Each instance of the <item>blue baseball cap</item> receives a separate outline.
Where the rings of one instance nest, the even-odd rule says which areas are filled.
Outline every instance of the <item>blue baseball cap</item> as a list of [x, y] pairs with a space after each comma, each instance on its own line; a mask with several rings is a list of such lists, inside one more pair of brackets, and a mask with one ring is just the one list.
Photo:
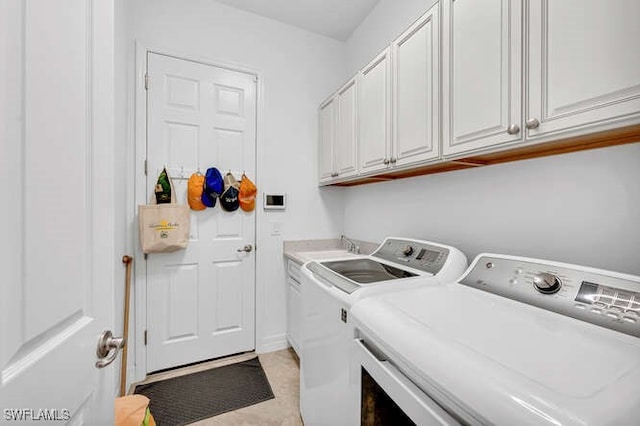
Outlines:
[[204, 205], [208, 207], [214, 207], [216, 203], [216, 199], [221, 195], [224, 189], [224, 184], [222, 176], [218, 169], [214, 167], [207, 169], [205, 176], [204, 185], [201, 200]]

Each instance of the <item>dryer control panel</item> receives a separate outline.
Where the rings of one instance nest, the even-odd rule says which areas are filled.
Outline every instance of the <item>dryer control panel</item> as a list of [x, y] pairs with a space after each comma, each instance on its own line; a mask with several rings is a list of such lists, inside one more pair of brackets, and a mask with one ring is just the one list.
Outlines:
[[422, 241], [407, 239], [391, 238], [387, 238], [372, 255], [372, 257], [377, 257], [393, 263], [406, 265], [415, 269], [427, 272], [434, 275], [438, 274], [445, 264], [450, 253], [449, 249], [445, 247], [427, 243]]
[[464, 275], [460, 278], [459, 283], [465, 285], [535, 306], [631, 335], [640, 337], [640, 277], [568, 264], [502, 255], [483, 255], [478, 256]]

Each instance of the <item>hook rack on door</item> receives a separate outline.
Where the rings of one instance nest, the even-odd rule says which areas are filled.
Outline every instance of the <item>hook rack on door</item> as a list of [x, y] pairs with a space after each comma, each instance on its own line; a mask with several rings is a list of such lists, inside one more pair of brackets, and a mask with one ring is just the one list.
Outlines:
[[[188, 181], [192, 174], [197, 173], [203, 174], [199, 166], [195, 169], [187, 167], [182, 166], [176, 167], [164, 166], [166, 169], [168, 174], [172, 180], [179, 181]], [[222, 174], [231, 173], [237, 178], [243, 177], [241, 176], [247, 173], [245, 169], [241, 170], [225, 169], [219, 168]], [[156, 175], [160, 175], [161, 169], [156, 170]]]

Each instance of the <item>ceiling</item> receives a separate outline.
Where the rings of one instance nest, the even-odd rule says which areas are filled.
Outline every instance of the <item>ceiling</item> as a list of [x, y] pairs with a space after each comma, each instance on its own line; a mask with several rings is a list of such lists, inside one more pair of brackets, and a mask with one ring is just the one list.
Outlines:
[[216, 0], [229, 6], [276, 20], [342, 41], [346, 41], [353, 31], [380, 0]]

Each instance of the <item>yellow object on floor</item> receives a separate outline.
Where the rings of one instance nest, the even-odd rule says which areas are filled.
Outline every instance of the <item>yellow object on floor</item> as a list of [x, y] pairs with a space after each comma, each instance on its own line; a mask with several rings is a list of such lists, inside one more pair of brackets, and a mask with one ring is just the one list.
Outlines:
[[148, 408], [149, 403], [149, 399], [142, 395], [127, 395], [129, 396], [120, 397], [115, 399], [115, 426], [157, 426]]

